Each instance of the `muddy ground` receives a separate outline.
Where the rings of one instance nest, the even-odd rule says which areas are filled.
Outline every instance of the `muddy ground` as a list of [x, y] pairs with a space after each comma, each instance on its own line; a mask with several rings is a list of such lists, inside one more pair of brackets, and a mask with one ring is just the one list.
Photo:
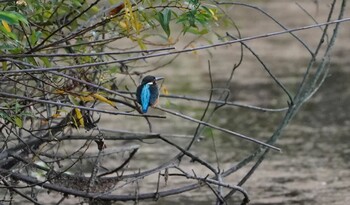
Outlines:
[[[350, 61], [346, 54], [350, 51], [349, 41], [350, 37], [350, 23], [344, 23], [333, 51], [332, 63], [329, 74], [325, 82], [318, 92], [305, 104], [284, 132], [282, 137], [276, 144], [283, 149], [282, 153], [271, 152], [256, 172], [243, 186], [251, 196], [251, 204], [256, 205], [270, 204], [277, 205], [304, 204], [326, 205], [330, 204], [345, 205], [350, 204], [350, 138], [349, 134], [350, 128], [350, 72], [349, 67]], [[233, 46], [225, 48], [212, 49], [213, 57], [209, 58], [205, 52], [200, 52], [192, 55], [192, 59], [187, 59], [183, 56], [165, 69], [159, 72], [167, 77], [166, 83], [171, 93], [179, 94], [183, 93], [198, 96], [208, 96], [209, 84], [207, 70], [207, 60], [210, 59], [214, 78], [214, 85], [222, 88], [233, 64], [232, 58], [238, 59], [238, 47]], [[248, 43], [258, 54], [281, 81], [294, 93], [297, 89], [310, 57], [307, 51], [288, 34], [249, 42]], [[242, 66], [236, 72], [230, 87], [231, 95], [230, 100], [247, 103], [253, 105], [276, 108], [285, 106], [287, 99], [275, 85], [252, 56], [246, 53]], [[212, 121], [227, 128], [263, 139], [272, 134], [283, 114], [273, 113], [263, 113], [227, 107], [219, 111]], [[231, 8], [230, 12], [241, 30], [243, 36], [251, 36], [281, 30], [276, 24], [256, 11], [238, 6]], [[262, 3], [255, 1], [263, 9], [268, 12], [288, 28], [312, 24], [312, 20], [292, 1], [270, 1]], [[246, 142], [232, 139], [214, 132], [218, 138], [216, 145], [223, 170], [252, 150], [252, 146]], [[169, 197], [149, 204], [213, 204], [214, 200], [211, 191], [206, 188], [177, 196]], [[318, 1], [319, 5], [311, 1], [297, 1], [320, 22], [325, 22], [329, 6], [323, 1]], [[317, 29], [295, 33], [312, 48], [315, 48], [321, 32]], [[207, 154], [206, 158], [215, 163], [215, 157], [212, 152], [202, 150], [212, 149], [211, 139], [205, 139], [196, 145], [196, 150], [203, 155]], [[249, 167], [229, 177], [227, 182], [238, 182]], [[188, 114], [191, 107], [196, 109], [196, 103], [178, 109]], [[187, 128], [189, 132], [193, 131], [188, 125], [177, 122], [177, 127]], [[164, 132], [163, 127], [156, 126], [156, 131]], [[198, 118], [199, 114], [192, 114]], [[235, 202], [234, 198], [229, 202]], [[197, 165], [188, 164], [192, 167]]]
[[[316, 94], [305, 104], [284, 132], [282, 137], [276, 144], [283, 149], [282, 153], [271, 152], [259, 168], [243, 187], [249, 192], [251, 199], [251, 204], [258, 205], [268, 204], [279, 205], [302, 204], [328, 205], [329, 204], [346, 205], [350, 203], [350, 139], [349, 135], [350, 115], [350, 72], [348, 68], [350, 61], [346, 54], [350, 51], [349, 41], [350, 35], [350, 23], [344, 23], [341, 30], [334, 49], [329, 74], [324, 84]], [[172, 94], [187, 94], [201, 97], [208, 96], [209, 83], [207, 71], [207, 60], [210, 59], [214, 78], [214, 85], [222, 88], [233, 64], [232, 58], [238, 59], [238, 46], [227, 47], [227, 48], [212, 49], [213, 57], [209, 58], [206, 52], [198, 52], [187, 58], [183, 56], [159, 72], [167, 77], [166, 84]], [[307, 51], [288, 34], [249, 42], [248, 43], [258, 54], [281, 81], [294, 93], [297, 89], [310, 57]], [[245, 51], [246, 55], [242, 65], [236, 72], [230, 87], [231, 95], [230, 100], [266, 107], [285, 107], [287, 99], [275, 85], [254, 58]], [[263, 113], [228, 107], [218, 111], [212, 121], [230, 129], [263, 139], [272, 134], [283, 114], [269, 113]], [[241, 30], [243, 36], [250, 36], [282, 30], [277, 25], [256, 11], [238, 6], [231, 8], [230, 12]], [[255, 1], [263, 9], [268, 12], [288, 28], [312, 24], [312, 20], [292, 1], [270, 1], [262, 3]], [[249, 143], [230, 139], [226, 136], [222, 136], [216, 143], [223, 169], [251, 151], [252, 147]], [[213, 204], [214, 200], [211, 191], [206, 188], [177, 196], [169, 197], [149, 204]], [[319, 5], [311, 1], [297, 1], [320, 22], [325, 22], [330, 5], [322, 1], [318, 1]], [[314, 29], [295, 33], [314, 49], [321, 33], [318, 29]], [[202, 154], [207, 154], [206, 158], [215, 163], [213, 152], [207, 152], [202, 149], [212, 149], [211, 139], [205, 139], [198, 144], [195, 150]], [[227, 182], [238, 182], [250, 166], [229, 177]], [[196, 103], [179, 108], [173, 107], [189, 114], [192, 107], [196, 111]], [[191, 133], [193, 127], [177, 122], [175, 127], [186, 128]], [[163, 127], [155, 125], [156, 131], [164, 132]], [[165, 126], [168, 132], [173, 128]], [[153, 150], [148, 156], [152, 159]], [[193, 112], [192, 116], [201, 117]], [[191, 168], [197, 165], [189, 164]], [[158, 152], [153, 156], [160, 156]], [[215, 131], [216, 136], [221, 135]], [[235, 201], [234, 197], [230, 202]]]

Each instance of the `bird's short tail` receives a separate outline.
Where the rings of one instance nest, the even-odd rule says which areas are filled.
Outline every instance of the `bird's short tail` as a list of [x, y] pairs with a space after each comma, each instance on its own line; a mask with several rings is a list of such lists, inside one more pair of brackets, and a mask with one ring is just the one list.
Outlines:
[[143, 109], [141, 109], [143, 113], [147, 113], [148, 109], [148, 106], [144, 107], [141, 108]]

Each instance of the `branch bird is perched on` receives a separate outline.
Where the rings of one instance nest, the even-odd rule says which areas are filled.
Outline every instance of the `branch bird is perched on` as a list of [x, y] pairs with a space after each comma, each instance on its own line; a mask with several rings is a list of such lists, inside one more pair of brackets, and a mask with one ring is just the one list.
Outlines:
[[141, 105], [141, 109], [144, 114], [148, 111], [148, 107], [150, 106], [154, 107], [157, 104], [159, 96], [159, 89], [157, 83], [158, 80], [165, 79], [162, 77], [158, 77], [147, 75], [149, 76], [144, 77], [141, 83], [137, 88], [136, 94], [137, 98], [137, 102]]

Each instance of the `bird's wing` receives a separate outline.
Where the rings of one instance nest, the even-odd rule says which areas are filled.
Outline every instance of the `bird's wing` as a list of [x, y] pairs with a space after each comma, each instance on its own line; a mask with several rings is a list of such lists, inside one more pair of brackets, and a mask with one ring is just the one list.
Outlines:
[[154, 85], [151, 85], [150, 88], [150, 92], [152, 93], [150, 97], [150, 101], [149, 103], [152, 107], [153, 105], [154, 107], [155, 103], [156, 105], [159, 97], [159, 90], [158, 86]]
[[139, 85], [137, 88], [136, 93], [137, 101], [140, 105], [141, 103], [141, 94], [143, 85]]

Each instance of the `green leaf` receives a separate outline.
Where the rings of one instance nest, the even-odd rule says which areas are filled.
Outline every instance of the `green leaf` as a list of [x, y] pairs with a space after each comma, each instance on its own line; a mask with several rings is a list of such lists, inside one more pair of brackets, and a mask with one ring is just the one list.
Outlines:
[[51, 61], [46, 57], [42, 57], [40, 58], [46, 67], [51, 67]]
[[111, 67], [108, 69], [108, 71], [110, 74], [114, 74], [119, 73], [117, 72], [121, 69], [119, 67], [115, 66]]
[[152, 28], [155, 28], [156, 26], [155, 22], [150, 19], [152, 18], [149, 18], [145, 12], [139, 12], [139, 13], [142, 17], [144, 21], [148, 23]]
[[40, 38], [42, 34], [42, 32], [38, 31], [34, 31], [33, 33], [32, 31], [32, 35], [31, 33], [29, 40], [30, 38], [30, 43], [33, 47], [35, 45]]
[[12, 120], [8, 114], [6, 112], [0, 111], [0, 118], [11, 122]]
[[0, 11], [0, 20], [5, 20], [7, 23], [12, 24], [18, 25], [20, 23], [18, 22], [26, 23], [24, 24], [28, 25], [28, 22], [26, 18], [22, 15], [16, 12], [12, 11], [11, 12], [7, 11]]
[[203, 35], [208, 33], [209, 32], [208, 29], [204, 28], [205, 29], [199, 30], [200, 29], [189, 27], [191, 28], [189, 28], [185, 31], [191, 33], [198, 35]]
[[10, 51], [18, 49], [18, 48], [14, 46], [16, 45], [10, 45], [5, 43], [1, 45], [0, 46], [0, 50], [3, 50]]
[[190, 0], [189, 3], [194, 5], [197, 6], [198, 6], [199, 2], [199, 0]]
[[18, 23], [18, 19], [16, 17], [12, 12], [0, 11], [0, 20], [4, 20], [10, 24], [16, 24]]
[[16, 100], [15, 104], [14, 109], [15, 107], [15, 113], [19, 113], [22, 107]]
[[171, 13], [172, 13], [170, 9], [167, 8], [162, 11], [163, 12], [158, 13], [158, 21], [160, 22], [161, 26], [169, 38], [170, 34], [170, 29], [169, 25], [171, 18]]
[[76, 100], [74, 96], [70, 95], [68, 95], [68, 97], [70, 101], [73, 105], [79, 105], [79, 102]]
[[82, 5], [79, 0], [73, 0], [71, 1], [74, 7], [81, 7]]
[[37, 61], [36, 63], [36, 58], [32, 57], [29, 57], [27, 58], [30, 63], [34, 65], [38, 66]]
[[24, 127], [23, 126], [23, 122], [21, 118], [17, 117], [15, 117], [14, 120], [16, 125], [20, 128]]

